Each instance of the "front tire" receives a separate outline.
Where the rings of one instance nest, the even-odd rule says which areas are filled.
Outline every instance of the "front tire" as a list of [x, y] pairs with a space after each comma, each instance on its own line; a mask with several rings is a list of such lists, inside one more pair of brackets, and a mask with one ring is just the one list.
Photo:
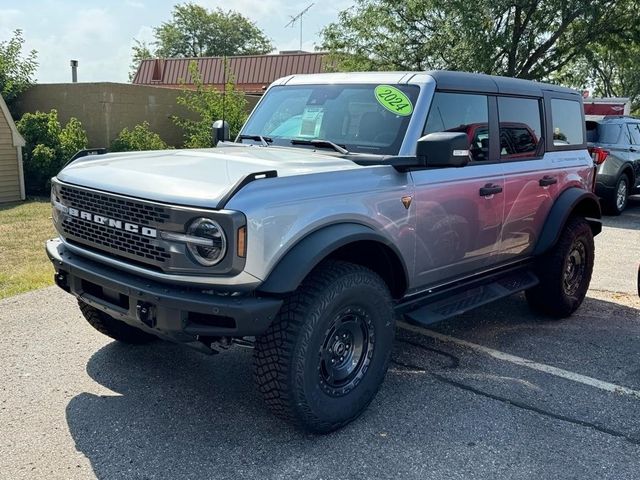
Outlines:
[[113, 339], [123, 343], [132, 344], [145, 344], [159, 339], [157, 337], [142, 331], [110, 316], [103, 312], [87, 304], [80, 300], [78, 300], [79, 307], [84, 317], [91, 326], [101, 333]]
[[552, 249], [537, 260], [535, 270], [541, 283], [525, 292], [529, 306], [535, 311], [556, 318], [566, 318], [577, 310], [585, 298], [590, 282], [594, 261], [594, 244], [592, 231], [586, 220], [580, 217], [574, 217], [568, 221], [557, 243]]
[[388, 367], [394, 335], [395, 319], [390, 293], [384, 281], [375, 273], [364, 267], [344, 262], [326, 261], [315, 269], [295, 292], [287, 298], [278, 315], [266, 333], [256, 339], [254, 362], [256, 383], [267, 404], [275, 414], [306, 430], [317, 433], [327, 433], [343, 426], [357, 418], [367, 407], [377, 393]]

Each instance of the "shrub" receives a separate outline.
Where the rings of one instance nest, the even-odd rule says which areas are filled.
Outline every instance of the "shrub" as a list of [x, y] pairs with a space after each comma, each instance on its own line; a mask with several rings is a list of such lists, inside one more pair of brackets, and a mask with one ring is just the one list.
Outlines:
[[52, 110], [48, 113], [42, 112], [26, 113], [16, 124], [26, 143], [23, 153], [23, 157], [25, 180], [25, 186], [28, 194], [48, 194], [50, 178], [56, 175], [62, 167], [74, 153], [87, 147], [87, 138], [80, 122], [75, 118], [71, 118], [64, 128], [60, 124], [56, 110]]
[[73, 116], [59, 134], [60, 144], [63, 156], [67, 159], [72, 157], [77, 152], [87, 147], [88, 141], [86, 133], [82, 127], [81, 122]]
[[142, 124], [138, 124], [131, 130], [125, 127], [111, 143], [110, 150], [114, 152], [131, 151], [156, 150], [162, 150], [167, 148], [166, 144], [157, 133], [151, 131], [148, 121], [144, 121]]
[[185, 88], [177, 99], [177, 103], [183, 105], [200, 116], [199, 120], [194, 120], [174, 117], [174, 122], [185, 130], [185, 141], [184, 146], [188, 148], [205, 148], [213, 146], [212, 137], [212, 123], [217, 120], [225, 119], [229, 124], [231, 138], [238, 134], [247, 117], [247, 101], [243, 93], [236, 90], [232, 78], [225, 84], [225, 94], [212, 87], [204, 86], [195, 61], [189, 65], [189, 73], [196, 90], [190, 90]]

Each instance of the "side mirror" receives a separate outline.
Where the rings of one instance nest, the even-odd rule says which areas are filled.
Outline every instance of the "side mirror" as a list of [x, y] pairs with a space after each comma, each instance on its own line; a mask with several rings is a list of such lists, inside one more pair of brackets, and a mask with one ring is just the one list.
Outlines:
[[223, 141], [227, 141], [230, 139], [229, 126], [228, 122], [221, 120], [217, 120], [212, 125], [212, 142], [215, 147], [219, 142]]
[[467, 134], [458, 132], [435, 132], [422, 137], [418, 140], [416, 150], [416, 155], [422, 164], [428, 167], [462, 167], [468, 164], [470, 159], [469, 152], [469, 142]]

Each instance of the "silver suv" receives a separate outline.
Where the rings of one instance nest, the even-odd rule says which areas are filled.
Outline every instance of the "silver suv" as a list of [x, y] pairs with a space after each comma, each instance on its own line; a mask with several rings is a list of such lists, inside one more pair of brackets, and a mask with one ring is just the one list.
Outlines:
[[[344, 73], [286, 77], [271, 85], [234, 142], [224, 141], [213, 149], [89, 155], [75, 159], [52, 180], [53, 219], [60, 238], [47, 242], [46, 250], [55, 267], [56, 284], [77, 297], [83, 315], [98, 331], [125, 343], [146, 343], [159, 338], [182, 343], [210, 353], [235, 343], [254, 347], [255, 378], [268, 406], [277, 414], [314, 433], [331, 431], [355, 419], [373, 399], [386, 373], [393, 341], [396, 317], [425, 326], [522, 290], [533, 309], [556, 318], [568, 316], [580, 306], [589, 285], [594, 257], [593, 236], [601, 231], [599, 200], [593, 194], [595, 166], [587, 150], [581, 95], [569, 89], [522, 80], [441, 71], [422, 73]], [[226, 125], [219, 123], [214, 135], [225, 140]]]

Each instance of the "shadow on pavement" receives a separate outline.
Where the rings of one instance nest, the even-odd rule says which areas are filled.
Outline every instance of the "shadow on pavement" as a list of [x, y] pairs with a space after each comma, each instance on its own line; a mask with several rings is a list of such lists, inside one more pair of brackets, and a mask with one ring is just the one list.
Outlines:
[[[150, 346], [132, 347], [112, 342], [96, 352], [88, 361], [87, 373], [99, 384], [115, 392], [102, 395], [83, 393], [73, 398], [66, 408], [67, 423], [77, 449], [89, 459], [97, 478], [330, 478], [395, 478], [426, 475], [433, 464], [428, 458], [440, 460], [454, 454], [466, 459], [465, 464], [445, 463], [447, 472], [474, 472], [479, 462], [514, 445], [509, 429], [514, 425], [519, 448], [527, 448], [531, 435], [546, 435], [546, 430], [518, 437], [523, 430], [512, 414], [502, 419], [497, 411], [482, 415], [476, 411], [476, 399], [463, 391], [436, 381], [429, 375], [417, 376], [387, 375], [386, 385], [362, 418], [340, 431], [326, 436], [310, 436], [297, 431], [268, 413], [253, 385], [251, 374], [251, 352], [239, 348], [211, 357], [171, 344], [159, 342]], [[482, 343], [491, 338], [508, 351], [508, 341], [518, 342], [520, 337], [509, 334], [525, 329], [544, 330], [550, 324], [527, 312], [523, 298], [515, 297], [475, 311], [441, 325], [437, 329]], [[481, 451], [474, 447], [478, 442], [459, 441], [460, 432], [466, 428], [481, 439], [489, 429], [501, 432], [495, 441], [504, 445]], [[610, 310], [618, 316], [638, 311], [591, 298], [585, 307], [592, 311]], [[426, 368], [434, 361], [439, 369], [458, 367], [424, 349], [420, 362]], [[572, 342], [576, 338], [573, 326], [585, 320], [579, 316], [553, 325], [564, 326]], [[612, 334], [611, 344], [626, 349], [623, 336], [630, 333], [618, 327]], [[402, 359], [405, 342], [396, 342], [395, 359]], [[379, 432], [395, 432], [392, 448], [389, 440]], [[576, 349], [577, 355], [589, 355], [589, 350]], [[585, 325], [595, 325], [590, 321], [579, 327], [584, 337]], [[519, 464], [519, 454], [511, 459]], [[482, 363], [473, 367], [482, 370]], [[474, 427], [464, 427], [469, 421]]]
[[611, 216], [603, 215], [602, 219], [604, 227], [622, 228], [636, 230], [640, 230], [640, 195], [630, 196], [629, 198], [627, 207], [620, 216]]

